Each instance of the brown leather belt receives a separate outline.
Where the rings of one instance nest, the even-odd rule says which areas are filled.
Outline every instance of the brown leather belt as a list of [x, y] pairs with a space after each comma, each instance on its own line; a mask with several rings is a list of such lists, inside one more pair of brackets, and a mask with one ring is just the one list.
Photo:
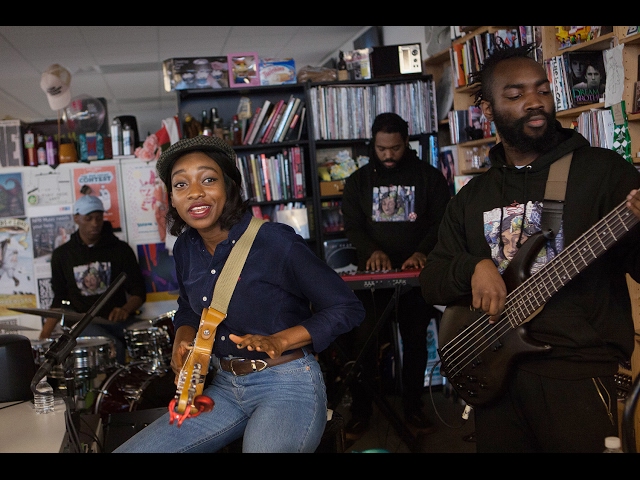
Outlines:
[[243, 376], [252, 373], [259, 372], [267, 368], [283, 364], [301, 358], [305, 356], [305, 352], [301, 347], [289, 354], [281, 356], [275, 359], [268, 358], [255, 360], [242, 358], [224, 359], [225, 358], [220, 359], [220, 366], [223, 371], [230, 372], [237, 376]]

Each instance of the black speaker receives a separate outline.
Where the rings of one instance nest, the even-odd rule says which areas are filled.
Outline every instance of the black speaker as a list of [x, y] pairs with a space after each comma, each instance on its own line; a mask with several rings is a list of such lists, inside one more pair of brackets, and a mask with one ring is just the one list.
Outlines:
[[394, 45], [374, 47], [370, 56], [373, 78], [378, 78], [395, 76], [407, 74], [422, 74], [423, 70], [421, 56], [421, 43], [404, 45]]
[[33, 351], [30, 340], [26, 336], [15, 334], [2, 334], [0, 337], [0, 402], [7, 402], [29, 400], [33, 398], [33, 396], [30, 386], [32, 380], [36, 372], [36, 368]]

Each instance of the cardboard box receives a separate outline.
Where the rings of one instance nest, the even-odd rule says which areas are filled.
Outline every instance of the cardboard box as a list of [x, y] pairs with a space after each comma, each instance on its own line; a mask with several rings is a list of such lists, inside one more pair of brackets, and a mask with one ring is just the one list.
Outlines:
[[292, 58], [284, 59], [260, 58], [259, 68], [260, 78], [260, 85], [271, 85], [292, 84], [296, 83], [296, 75], [295, 62]]
[[2, 120], [0, 123], [0, 167], [24, 166], [23, 130], [24, 124], [19, 120]]
[[321, 196], [342, 195], [344, 188], [345, 180], [339, 180], [335, 181], [325, 182], [320, 182], [320, 190]]
[[229, 88], [228, 60], [226, 56], [216, 56], [214, 57], [199, 57], [177, 58], [168, 59], [163, 62], [164, 87], [167, 92], [177, 90], [211, 88]]

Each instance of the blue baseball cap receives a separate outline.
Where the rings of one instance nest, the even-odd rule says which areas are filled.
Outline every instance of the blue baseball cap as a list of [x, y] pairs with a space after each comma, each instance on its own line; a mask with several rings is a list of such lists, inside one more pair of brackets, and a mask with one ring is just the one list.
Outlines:
[[92, 195], [82, 195], [75, 203], [73, 209], [74, 214], [86, 215], [91, 213], [95, 211], [99, 211], [104, 212], [104, 208], [103, 204], [100, 199], [96, 196]]

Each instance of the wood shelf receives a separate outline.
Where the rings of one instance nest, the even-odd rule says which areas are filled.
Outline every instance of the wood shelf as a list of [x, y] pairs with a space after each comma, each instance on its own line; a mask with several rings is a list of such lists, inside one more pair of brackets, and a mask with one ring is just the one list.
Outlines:
[[483, 138], [481, 139], [458, 143], [457, 145], [460, 147], [466, 147], [464, 148], [485, 145], [497, 141], [497, 137], [496, 136], [492, 136], [492, 137]]

